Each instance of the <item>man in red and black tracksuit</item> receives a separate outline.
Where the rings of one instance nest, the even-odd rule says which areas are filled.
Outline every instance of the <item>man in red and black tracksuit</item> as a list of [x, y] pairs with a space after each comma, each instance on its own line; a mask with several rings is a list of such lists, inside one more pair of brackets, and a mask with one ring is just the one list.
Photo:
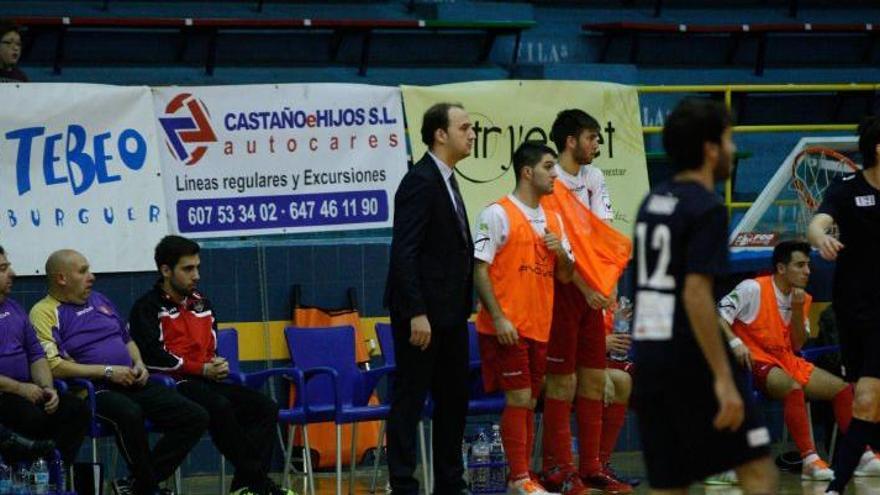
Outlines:
[[256, 390], [226, 382], [230, 367], [225, 359], [216, 355], [216, 320], [211, 304], [196, 288], [199, 281], [199, 245], [181, 236], [167, 236], [155, 248], [155, 261], [161, 277], [154, 287], [134, 304], [129, 321], [131, 335], [141, 350], [144, 362], [150, 369], [172, 375], [179, 380], [177, 389], [181, 394], [204, 407], [210, 415], [209, 430], [216, 447], [236, 467], [231, 492], [238, 495], [272, 495], [290, 493], [277, 487], [268, 477], [274, 445], [274, 436], [279, 407], [272, 399]]

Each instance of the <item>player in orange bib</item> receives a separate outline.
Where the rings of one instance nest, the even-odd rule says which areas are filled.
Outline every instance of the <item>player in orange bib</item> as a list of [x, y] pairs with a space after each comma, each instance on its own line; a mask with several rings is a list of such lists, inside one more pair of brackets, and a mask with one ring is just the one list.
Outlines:
[[[602, 171], [590, 164], [598, 154], [600, 131], [598, 121], [582, 110], [570, 109], [559, 112], [549, 134], [559, 152], [557, 187], [553, 195], [544, 199], [542, 204], [561, 212], [575, 252], [576, 264], [573, 284], [556, 283], [553, 316], [553, 328], [547, 354], [547, 381], [543, 420], [543, 442], [544, 450], [542, 480], [545, 485], [566, 495], [584, 495], [588, 488], [614, 493], [630, 493], [632, 487], [608, 473], [600, 460], [600, 447], [603, 434], [603, 402], [606, 379], [606, 338], [602, 310], [612, 303], [617, 281], [631, 254], [631, 242], [607, 224], [614, 218]], [[571, 449], [571, 413], [573, 400], [578, 425], [579, 465], [575, 470]], [[608, 425], [622, 426], [626, 408], [613, 408], [610, 412], [617, 415]], [[616, 432], [609, 432], [608, 436], [616, 436]]]
[[[802, 480], [831, 480], [835, 474], [818, 455], [814, 446], [804, 399], [831, 401], [837, 423], [842, 432], [846, 432], [852, 417], [853, 389], [841, 379], [796, 355], [808, 337], [815, 337], [817, 333], [811, 330], [808, 318], [812, 297], [804, 291], [810, 275], [810, 244], [798, 241], [783, 241], [774, 248], [772, 260], [774, 269], [772, 274], [742, 281], [735, 289], [721, 300], [718, 306], [721, 323], [734, 354], [743, 366], [751, 369], [756, 387], [769, 397], [783, 402], [784, 420], [803, 458]], [[864, 475], [876, 470], [878, 462], [871, 451], [867, 451], [859, 468]]]
[[500, 389], [505, 392], [506, 404], [501, 416], [501, 435], [510, 469], [508, 492], [519, 495], [544, 495], [548, 493], [540, 484], [529, 477], [528, 461], [533, 443], [534, 408], [543, 383], [546, 360], [546, 343], [549, 339], [554, 293], [554, 279], [571, 280], [573, 259], [561, 220], [555, 213], [545, 211], [538, 202], [542, 196], [552, 192], [556, 175], [554, 170], [555, 152], [541, 143], [525, 142], [517, 149], [513, 157], [513, 168], [516, 175], [516, 187], [513, 193], [488, 206], [479, 216], [474, 245], [474, 278], [481, 305], [476, 321], [485, 388], [489, 391]]

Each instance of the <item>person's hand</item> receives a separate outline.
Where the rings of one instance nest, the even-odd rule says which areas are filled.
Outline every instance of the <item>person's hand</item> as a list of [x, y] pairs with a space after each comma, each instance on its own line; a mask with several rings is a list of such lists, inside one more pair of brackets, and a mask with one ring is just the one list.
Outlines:
[[835, 260], [839, 251], [844, 248], [843, 244], [831, 235], [826, 234], [817, 242], [816, 247], [819, 251], [822, 258], [828, 261], [832, 261]]
[[715, 378], [714, 390], [718, 404], [718, 412], [713, 421], [713, 425], [718, 430], [724, 430], [735, 431], [739, 429], [744, 420], [744, 407], [742, 399], [731, 377]]
[[427, 349], [431, 341], [431, 325], [426, 315], [419, 315], [412, 318], [410, 322], [411, 327], [411, 331], [409, 343], [423, 351]]
[[43, 391], [43, 404], [45, 412], [49, 414], [53, 414], [58, 409], [59, 403], [59, 397], [56, 390], [53, 388], [44, 388]]
[[37, 385], [32, 383], [20, 382], [14, 393], [24, 398], [33, 404], [38, 404], [43, 402], [43, 389]]
[[223, 380], [227, 378], [229, 374], [229, 365], [228, 361], [224, 358], [219, 356], [216, 356], [211, 359], [211, 361], [214, 365], [218, 367], [219, 371], [219, 380]]
[[604, 296], [599, 292], [590, 287], [585, 287], [584, 296], [587, 303], [592, 309], [597, 310], [611, 307], [613, 300]]
[[792, 310], [795, 310], [795, 308], [801, 308], [805, 300], [805, 291], [800, 288], [793, 288], [791, 294], [791, 300]]
[[562, 245], [562, 243], [558, 236], [545, 228], [545, 233], [543, 239], [545, 246], [558, 257], [567, 256]]
[[741, 340], [740, 340], [731, 347], [732, 352], [737, 361], [744, 368], [750, 371], [752, 370], [751, 354], [747, 346], [743, 344]]
[[623, 354], [628, 354], [631, 344], [631, 336], [627, 334], [610, 334], [606, 336], [606, 348], [608, 352]]
[[604, 374], [605, 378], [604, 391], [603, 395], [604, 403], [606, 406], [610, 405], [613, 401], [616, 395], [616, 391], [615, 386], [610, 374], [606, 371]]
[[112, 366], [112, 373], [109, 379], [110, 382], [124, 387], [128, 387], [136, 383], [135, 371], [131, 368], [123, 366]]
[[515, 345], [518, 341], [518, 332], [511, 322], [505, 317], [494, 318], [493, 322], [496, 332], [496, 336], [500, 344], [505, 345]]
[[229, 372], [228, 363], [214, 360], [207, 362], [203, 365], [203, 376], [213, 381], [222, 381], [228, 376]]
[[135, 379], [135, 383], [140, 386], [146, 385], [149, 377], [149, 373], [142, 361], [137, 363], [135, 363], [132, 369]]

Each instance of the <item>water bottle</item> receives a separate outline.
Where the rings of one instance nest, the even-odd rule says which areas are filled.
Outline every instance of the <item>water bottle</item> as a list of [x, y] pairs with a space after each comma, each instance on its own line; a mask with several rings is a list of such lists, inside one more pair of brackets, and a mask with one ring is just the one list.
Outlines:
[[0, 495], [12, 495], [12, 468], [4, 463], [0, 463]]
[[472, 491], [476, 493], [485, 493], [489, 488], [490, 474], [488, 464], [490, 461], [490, 445], [485, 434], [481, 429], [477, 440], [472, 446], [472, 463], [480, 466], [473, 469]]
[[36, 495], [47, 495], [49, 487], [49, 476], [48, 463], [42, 458], [38, 458], [36, 462], [34, 462], [31, 469], [33, 482], [33, 493]]
[[[630, 330], [632, 314], [632, 304], [627, 297], [621, 297], [614, 314], [613, 329], [613, 334], [618, 335], [626, 335], [630, 334]], [[610, 359], [617, 361], [626, 361], [629, 353], [612, 350], [609, 354]]]
[[462, 443], [462, 447], [461, 451], [462, 455], [462, 460], [464, 468], [464, 475], [465, 483], [468, 484], [470, 483], [469, 467], [470, 445], [466, 438], [463, 438]]
[[60, 494], [66, 492], [66, 475], [64, 462], [60, 459], [52, 460], [50, 472], [49, 473], [49, 493], [56, 493]]
[[506, 492], [507, 484], [506, 459], [499, 425], [496, 424], [492, 426], [492, 435], [490, 445], [490, 460], [492, 464], [490, 478], [491, 492], [501, 493]]
[[30, 472], [26, 463], [22, 463], [18, 465], [13, 477], [13, 486], [12, 493], [15, 495], [27, 495], [30, 490]]

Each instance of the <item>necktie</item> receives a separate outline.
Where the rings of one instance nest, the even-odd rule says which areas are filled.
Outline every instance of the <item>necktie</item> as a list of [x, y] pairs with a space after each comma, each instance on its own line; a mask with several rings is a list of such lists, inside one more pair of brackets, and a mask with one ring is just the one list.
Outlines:
[[450, 176], [449, 181], [455, 201], [455, 210], [461, 232], [463, 239], [467, 240], [468, 223], [463, 201], [455, 175], [454, 171]]

